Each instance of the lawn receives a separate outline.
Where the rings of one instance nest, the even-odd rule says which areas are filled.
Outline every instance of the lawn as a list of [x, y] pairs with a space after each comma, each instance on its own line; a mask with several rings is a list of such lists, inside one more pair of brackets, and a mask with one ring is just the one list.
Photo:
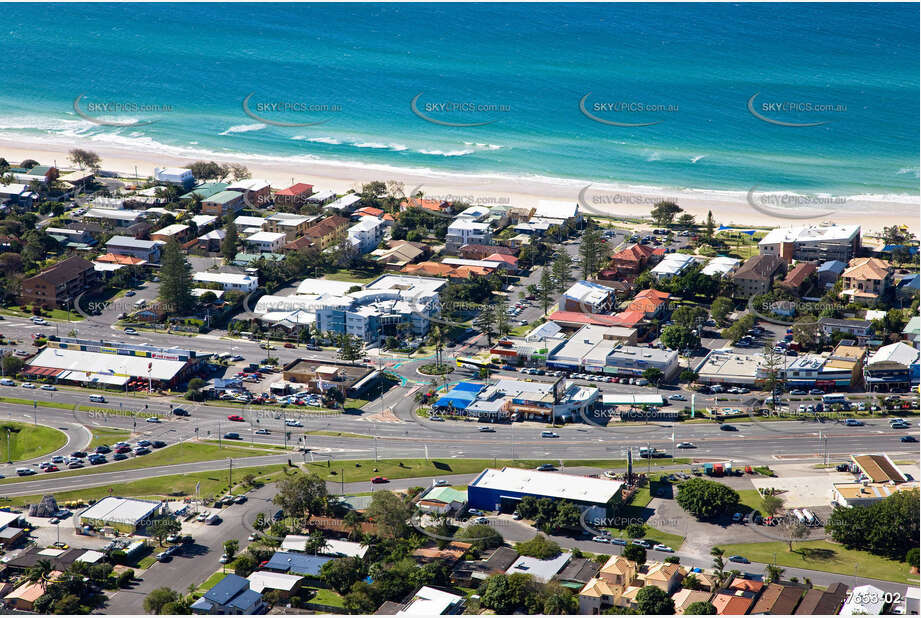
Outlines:
[[382, 273], [371, 274], [364, 276], [353, 270], [345, 269], [338, 269], [335, 271], [324, 275], [323, 278], [338, 281], [353, 282], [357, 284], [366, 284], [380, 277]]
[[[112, 472], [203, 461], [222, 460], [226, 458], [241, 458], [266, 455], [274, 453], [246, 447], [228, 446], [220, 447], [216, 444], [204, 443], [185, 442], [154, 451], [150, 454], [104, 465], [84, 468], [80, 470], [70, 470], [42, 475], [49, 478], [58, 478], [108, 472]], [[34, 480], [30, 477], [14, 477], [0, 480], [0, 484], [6, 484]]]
[[226, 574], [222, 570], [216, 572], [209, 577], [198, 587], [198, 591], [203, 592], [209, 590], [218, 583], [223, 580]]
[[328, 589], [321, 588], [317, 589], [308, 589], [316, 593], [308, 602], [335, 607], [344, 608], [344, 605], [342, 597], [334, 591]]
[[[200, 482], [200, 495], [205, 498], [228, 493], [228, 470], [169, 475], [128, 482], [54, 493], [59, 503], [78, 501], [84, 503], [91, 500], [97, 500], [110, 495], [159, 499], [170, 497], [191, 496], [195, 494], [196, 484]], [[249, 473], [255, 474], [257, 483], [268, 483], [277, 480], [288, 468], [284, 463], [267, 466], [244, 468], [234, 468], [233, 475], [236, 488], [243, 477]], [[3, 500], [2, 503], [14, 506], [20, 506], [38, 503], [42, 497], [42, 493], [37, 495], [19, 496]]]
[[809, 569], [853, 576], [856, 572], [862, 577], [873, 578], [888, 581], [917, 584], [917, 575], [911, 575], [908, 564], [879, 557], [863, 551], [851, 550], [827, 541], [812, 541], [794, 542], [794, 553], [788, 552], [786, 542], [773, 542], [726, 545], [720, 545], [727, 555], [739, 554], [753, 561], [764, 563], [775, 561], [779, 566]]
[[736, 490], [740, 497], [740, 504], [746, 506], [750, 510], [759, 512], [763, 516], [767, 515], [762, 509], [762, 497], [756, 489], [747, 489], [745, 490]]
[[92, 438], [87, 450], [94, 450], [97, 446], [104, 445], [111, 445], [117, 442], [126, 440], [130, 435], [130, 431], [126, 430], [106, 427], [95, 427], [91, 428]]
[[[59, 309], [42, 310], [42, 318], [66, 321], [81, 321], [85, 317], [74, 311], [67, 311]], [[4, 307], [0, 309], [0, 313], [13, 316], [30, 318], [34, 315], [29, 312], [24, 312], [18, 307]]]
[[[38, 425], [33, 425], [9, 421], [5, 421], [0, 426], [0, 461], [20, 461], [34, 458], [54, 451], [64, 446], [68, 440], [66, 434], [54, 428]], [[4, 435], [7, 429], [11, 430], [8, 435]]]

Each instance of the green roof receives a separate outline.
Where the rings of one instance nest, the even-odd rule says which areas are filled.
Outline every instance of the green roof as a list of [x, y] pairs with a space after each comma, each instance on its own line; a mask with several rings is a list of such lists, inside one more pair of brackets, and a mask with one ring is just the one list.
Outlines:
[[423, 499], [428, 500], [435, 500], [447, 503], [454, 502], [467, 503], [467, 492], [455, 489], [451, 487], [436, 487], [424, 495]]
[[249, 253], [237, 253], [233, 261], [236, 264], [241, 265], [245, 265], [257, 260], [260, 258], [264, 258], [268, 261], [280, 261], [285, 259], [284, 254], [270, 253], [251, 254]]
[[206, 183], [185, 194], [181, 195], [179, 199], [191, 199], [194, 195], [198, 195], [203, 199], [207, 199], [225, 190], [229, 184], [227, 183], [213, 182], [215, 183]]
[[242, 193], [235, 191], [231, 191], [223, 190], [204, 199], [210, 203], [217, 203], [224, 204], [238, 199], [242, 199], [243, 195]]

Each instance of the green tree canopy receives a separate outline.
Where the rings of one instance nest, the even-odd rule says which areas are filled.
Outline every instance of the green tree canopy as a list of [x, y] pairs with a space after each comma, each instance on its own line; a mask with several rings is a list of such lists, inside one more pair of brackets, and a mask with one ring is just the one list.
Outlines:
[[699, 519], [706, 519], [717, 516], [735, 508], [739, 502], [739, 494], [734, 490], [720, 483], [700, 478], [693, 478], [680, 485], [676, 501], [684, 510]]

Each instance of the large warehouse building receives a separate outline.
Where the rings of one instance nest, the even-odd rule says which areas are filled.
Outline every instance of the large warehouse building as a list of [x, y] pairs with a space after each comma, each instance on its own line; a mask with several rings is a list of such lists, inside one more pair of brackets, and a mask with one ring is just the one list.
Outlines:
[[77, 519], [80, 525], [89, 526], [96, 528], [113, 528], [126, 533], [133, 533], [143, 531], [151, 520], [158, 516], [162, 511], [164, 504], [160, 502], [109, 496], [100, 500], [77, 515]]
[[607, 479], [507, 467], [500, 470], [486, 469], [467, 487], [468, 507], [492, 511], [513, 511], [523, 496], [542, 498], [563, 499], [573, 502], [585, 515], [586, 521], [608, 517], [611, 507], [618, 501], [623, 482]]

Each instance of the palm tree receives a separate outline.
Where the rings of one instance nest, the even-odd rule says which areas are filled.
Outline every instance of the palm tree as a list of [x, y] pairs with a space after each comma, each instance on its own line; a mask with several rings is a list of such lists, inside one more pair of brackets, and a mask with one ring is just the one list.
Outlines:
[[47, 579], [53, 568], [53, 567], [49, 559], [43, 559], [38, 561], [35, 565], [27, 569], [25, 575], [27, 583], [33, 584], [38, 583], [41, 587], [43, 591], [46, 589]]
[[343, 521], [348, 530], [348, 538], [352, 540], [361, 536], [362, 529], [363, 517], [359, 512], [350, 509], [344, 516]]
[[785, 570], [775, 564], [767, 564], [766, 567], [766, 571], [765, 578], [768, 583], [771, 583], [779, 581], [783, 574]]
[[724, 552], [721, 548], [713, 546], [710, 553], [713, 558], [713, 564], [715, 571], [715, 573], [721, 582], [725, 577], [725, 571], [723, 570], [725, 566], [725, 562], [723, 559]]
[[442, 355], [444, 348], [444, 340], [442, 331], [439, 326], [433, 326], [429, 336], [430, 342], [434, 345], [436, 356], [436, 370], [441, 370], [444, 364]]

